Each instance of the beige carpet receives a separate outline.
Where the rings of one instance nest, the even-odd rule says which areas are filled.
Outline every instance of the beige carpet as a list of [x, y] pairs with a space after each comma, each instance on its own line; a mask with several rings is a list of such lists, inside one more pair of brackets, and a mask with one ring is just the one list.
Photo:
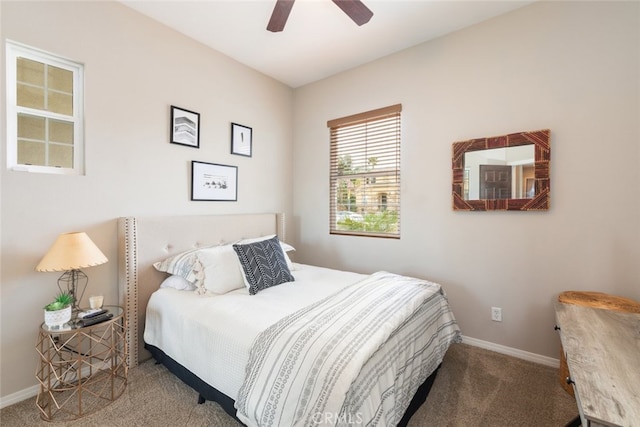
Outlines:
[[[463, 344], [454, 344], [448, 352], [428, 398], [409, 423], [409, 427], [480, 426], [533, 426], [563, 426], [576, 415], [575, 401], [559, 386], [557, 370], [544, 366]], [[0, 410], [0, 423], [3, 427], [16, 426], [86, 426], [202, 426], [239, 427], [217, 404], [209, 402], [198, 406], [196, 393], [161, 366], [150, 361], [130, 370], [128, 387], [124, 394], [109, 406], [78, 421], [49, 423], [42, 421], [33, 398]]]

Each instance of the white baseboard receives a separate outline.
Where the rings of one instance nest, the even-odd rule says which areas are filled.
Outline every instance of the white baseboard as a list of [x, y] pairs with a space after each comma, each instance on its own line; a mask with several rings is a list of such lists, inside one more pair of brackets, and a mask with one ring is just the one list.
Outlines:
[[[462, 343], [493, 351], [525, 360], [555, 368], [559, 368], [559, 360], [506, 346], [465, 336], [462, 336]], [[38, 384], [5, 397], [0, 397], [0, 409], [30, 398], [37, 395], [39, 388]]]
[[[3, 398], [0, 397], [0, 409], [30, 398], [36, 396], [40, 390], [39, 385], [36, 385], [12, 394]], [[95, 364], [91, 366], [85, 366], [82, 371], [82, 378], [87, 378], [90, 374], [92, 368], [95, 369], [98, 367]], [[64, 380], [71, 382], [75, 381], [77, 377], [73, 376], [71, 377], [67, 376]], [[108, 367], [109, 359], [103, 361], [104, 365]]]
[[515, 357], [521, 359], [555, 368], [559, 368], [559, 360], [549, 357], [525, 351], [510, 347], [465, 336], [462, 336], [462, 341], [463, 343]]
[[39, 391], [39, 385], [35, 385], [4, 397], [0, 397], [0, 409], [4, 408], [11, 405], [22, 401], [28, 399], [37, 395]]

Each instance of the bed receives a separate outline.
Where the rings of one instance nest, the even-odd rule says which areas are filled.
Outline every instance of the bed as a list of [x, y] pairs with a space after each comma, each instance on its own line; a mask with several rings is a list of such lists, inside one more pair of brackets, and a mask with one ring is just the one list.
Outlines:
[[[443, 290], [438, 284], [383, 272], [367, 275], [293, 263], [287, 254], [284, 214], [262, 214], [118, 218], [119, 272], [119, 296], [128, 320], [126, 341], [129, 368], [153, 357], [199, 393], [199, 404], [209, 399], [218, 402], [227, 413], [246, 425], [350, 425], [364, 422], [374, 425], [405, 425], [426, 398], [447, 348], [461, 336]], [[169, 274], [158, 271], [158, 263], [197, 251], [199, 260], [206, 259], [202, 253], [215, 253], [237, 242], [234, 256], [242, 259], [243, 250], [267, 247], [280, 257], [291, 277], [277, 286], [254, 290], [250, 269], [240, 269], [248, 286], [218, 293], [202, 285], [192, 292], [163, 284]], [[396, 306], [387, 306], [394, 297]]]

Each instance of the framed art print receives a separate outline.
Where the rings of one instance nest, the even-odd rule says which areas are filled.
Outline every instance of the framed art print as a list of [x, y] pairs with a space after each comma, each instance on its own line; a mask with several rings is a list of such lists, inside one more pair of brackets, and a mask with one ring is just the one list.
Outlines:
[[252, 156], [252, 128], [234, 123], [231, 123], [231, 154], [240, 155], [250, 157]]
[[237, 201], [237, 166], [232, 166], [194, 161], [192, 161], [191, 200], [194, 201]]
[[200, 134], [200, 114], [195, 112], [174, 106], [171, 106], [171, 137], [170, 142], [176, 144], [199, 148]]

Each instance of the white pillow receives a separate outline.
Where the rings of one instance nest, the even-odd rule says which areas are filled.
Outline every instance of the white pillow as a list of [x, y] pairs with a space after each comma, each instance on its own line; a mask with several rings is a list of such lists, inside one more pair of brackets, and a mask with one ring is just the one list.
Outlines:
[[173, 288], [179, 290], [193, 291], [197, 287], [191, 283], [184, 278], [180, 276], [174, 275], [170, 275], [161, 283], [160, 288]]
[[233, 290], [245, 287], [240, 263], [232, 245], [222, 245], [199, 250], [197, 256], [203, 268], [203, 286], [207, 290], [217, 294], [223, 294]]
[[[188, 250], [153, 264], [157, 270], [173, 275], [182, 277], [194, 287], [200, 294], [204, 294], [208, 291], [218, 294], [223, 294], [239, 288], [245, 287], [245, 279], [239, 259], [231, 244]], [[289, 270], [294, 270], [293, 264], [286, 252], [296, 250], [290, 245], [280, 241]], [[272, 238], [276, 235], [271, 235], [262, 237], [239, 240], [236, 244], [248, 244]]]
[[286, 243], [282, 242], [280, 242], [284, 255], [287, 265], [290, 271], [292, 271], [295, 269], [293, 264], [290, 258], [287, 253], [287, 252], [291, 251], [295, 251], [294, 247]]
[[203, 269], [201, 264], [196, 255], [199, 249], [194, 249], [180, 253], [153, 264], [153, 265], [158, 271], [165, 272], [171, 275], [176, 275], [182, 277], [199, 289], [202, 285], [203, 275]]

